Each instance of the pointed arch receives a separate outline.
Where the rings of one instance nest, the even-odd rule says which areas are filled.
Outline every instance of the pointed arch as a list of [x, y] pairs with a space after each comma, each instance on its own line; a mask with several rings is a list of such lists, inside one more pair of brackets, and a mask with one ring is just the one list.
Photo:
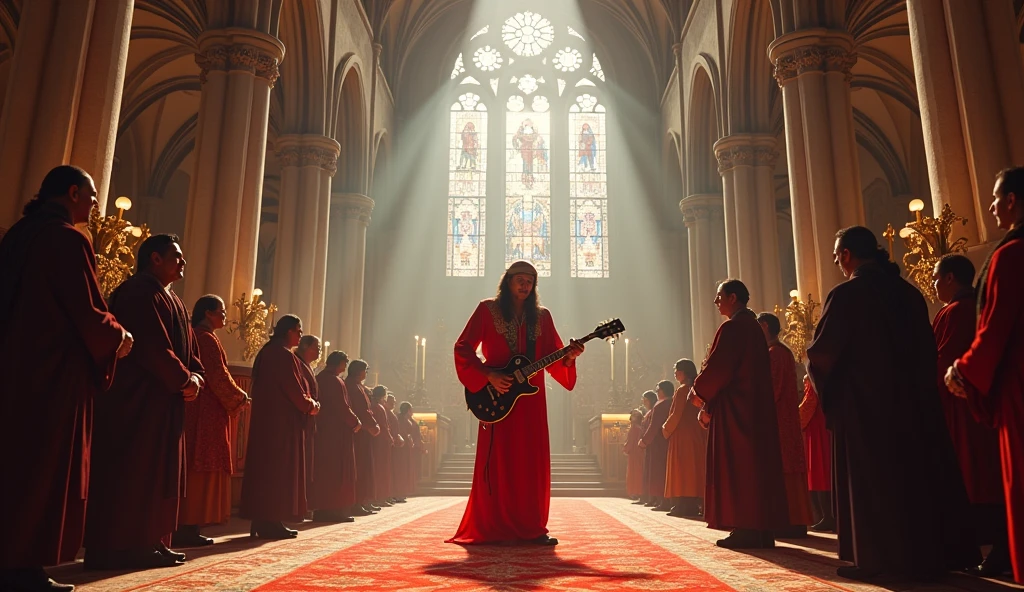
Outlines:
[[339, 64], [338, 71], [339, 75], [336, 80], [340, 81], [334, 103], [336, 107], [334, 120], [333, 137], [340, 144], [341, 148], [338, 164], [338, 172], [334, 179], [333, 185], [340, 193], [366, 193], [366, 180], [368, 151], [366, 146], [368, 138], [364, 85], [360, 64], [354, 56]]
[[715, 84], [716, 72], [710, 59], [704, 56], [693, 67], [687, 126], [688, 130], [686, 156], [686, 178], [688, 195], [704, 194], [720, 194], [722, 190], [721, 177], [718, 172], [714, 149], [714, 145], [722, 135], [722, 121], [718, 107], [719, 87]]
[[286, 57], [280, 65], [281, 79], [278, 85], [282, 87], [280, 97], [282, 104], [283, 128], [290, 133], [319, 133], [327, 135], [328, 127], [327, 90], [328, 69], [324, 39], [324, 31], [320, 2], [284, 2], [282, 7], [280, 25], [280, 38], [286, 49]]
[[773, 16], [769, 0], [740, 0], [734, 4], [731, 22], [730, 49], [727, 55], [727, 114], [725, 121], [724, 135], [747, 132], [767, 132], [771, 127], [771, 114], [770, 109], [773, 91], [776, 87], [773, 77], [773, 68], [767, 52], [769, 43], [774, 39]]

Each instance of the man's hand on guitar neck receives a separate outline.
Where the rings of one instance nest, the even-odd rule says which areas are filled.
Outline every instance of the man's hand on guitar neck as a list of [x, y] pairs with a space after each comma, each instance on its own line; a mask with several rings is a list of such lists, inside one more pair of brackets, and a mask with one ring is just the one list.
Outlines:
[[512, 384], [512, 377], [501, 372], [495, 371], [488, 373], [487, 378], [490, 383], [500, 394], [504, 394], [508, 391]]

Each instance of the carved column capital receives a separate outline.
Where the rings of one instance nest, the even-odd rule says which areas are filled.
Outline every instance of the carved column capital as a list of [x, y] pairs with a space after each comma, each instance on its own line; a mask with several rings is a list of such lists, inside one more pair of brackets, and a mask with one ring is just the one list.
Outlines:
[[721, 218], [723, 214], [723, 197], [719, 194], [695, 194], [687, 197], [679, 201], [679, 208], [683, 216], [684, 223], [688, 228], [697, 224], [701, 221], [705, 221]]
[[364, 226], [368, 226], [371, 219], [371, 215], [375, 204], [374, 200], [365, 195], [353, 193], [339, 193], [331, 195], [331, 215], [340, 215], [343, 220], [357, 220]]
[[195, 55], [195, 60], [201, 69], [200, 76], [200, 84], [205, 84], [209, 71], [244, 71], [266, 80], [272, 89], [279, 76], [279, 64], [284, 55], [284, 46], [278, 39], [268, 34], [253, 30], [232, 28], [205, 32], [199, 39], [199, 50]]
[[773, 169], [780, 153], [776, 148], [776, 141], [773, 136], [764, 134], [736, 134], [719, 139], [714, 146], [714, 150], [718, 165], [719, 174], [723, 174], [738, 166], [765, 166]]
[[315, 166], [326, 172], [333, 177], [337, 171], [337, 160], [340, 153], [340, 145], [332, 139], [318, 134], [290, 134], [279, 136], [275, 148], [275, 153], [282, 167], [304, 167]]
[[857, 55], [853, 48], [853, 39], [847, 33], [822, 29], [811, 29], [787, 34], [775, 40], [769, 47], [769, 55], [774, 67], [774, 76], [780, 88], [789, 81], [809, 72], [829, 73], [834, 72], [842, 72], [848, 84], [852, 78], [851, 70], [857, 61]]

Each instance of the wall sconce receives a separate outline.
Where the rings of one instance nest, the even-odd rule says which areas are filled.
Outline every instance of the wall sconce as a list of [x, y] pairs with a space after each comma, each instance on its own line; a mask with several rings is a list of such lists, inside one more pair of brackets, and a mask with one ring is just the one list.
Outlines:
[[91, 211], [86, 234], [91, 238], [96, 257], [98, 278], [102, 295], [106, 300], [116, 288], [131, 275], [136, 263], [136, 255], [138, 248], [151, 234], [147, 225], [135, 226], [123, 218], [123, 214], [133, 206], [129, 197], [121, 196], [114, 201], [118, 211], [116, 216], [101, 216], [96, 207]]
[[774, 314], [781, 320], [782, 328], [779, 337], [782, 342], [790, 348], [798, 361], [802, 361], [806, 356], [806, 349], [812, 339], [818, 319], [817, 309], [820, 305], [808, 293], [808, 300], [804, 303], [800, 299], [796, 289], [790, 291], [791, 302], [783, 309], [777, 304], [774, 309]]
[[269, 338], [269, 330], [266, 322], [267, 316], [277, 310], [276, 305], [263, 303], [260, 299], [262, 295], [262, 290], [257, 288], [253, 290], [251, 299], [247, 299], [244, 292], [233, 304], [240, 311], [240, 321], [229, 321], [228, 333], [238, 332], [240, 338], [245, 344], [242, 356], [245, 361], [252, 360]]
[[962, 225], [966, 225], [966, 219], [953, 213], [948, 203], [944, 205], [938, 218], [921, 215], [925, 203], [919, 199], [914, 199], [908, 204], [908, 209], [915, 214], [915, 221], [907, 223], [898, 233], [907, 248], [907, 252], [902, 259], [908, 275], [930, 303], [935, 303], [939, 300], [932, 284], [932, 275], [935, 264], [947, 253], [967, 253], [967, 238], [961, 237], [950, 243], [950, 237], [954, 224], [958, 222]]

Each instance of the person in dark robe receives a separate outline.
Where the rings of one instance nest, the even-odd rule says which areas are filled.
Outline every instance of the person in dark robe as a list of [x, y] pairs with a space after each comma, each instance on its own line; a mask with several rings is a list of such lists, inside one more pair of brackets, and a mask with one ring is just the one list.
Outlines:
[[975, 274], [974, 264], [966, 257], [958, 254], [946, 254], [934, 265], [933, 284], [938, 298], [945, 306], [937, 313], [932, 324], [938, 352], [938, 372], [937, 383], [947, 426], [949, 430], [970, 503], [979, 545], [992, 545], [992, 549], [980, 566], [975, 569], [978, 575], [997, 576], [1011, 569], [1007, 535], [1007, 526], [999, 452], [999, 435], [995, 429], [976, 420], [966, 400], [954, 396], [944, 384], [945, 373], [955, 360], [968, 351], [974, 338], [976, 325], [976, 297], [972, 284]]
[[718, 311], [728, 319], [719, 327], [703, 368], [694, 382], [689, 396], [702, 406], [698, 419], [709, 428], [706, 471], [705, 518], [710, 528], [732, 531], [728, 537], [717, 541], [718, 546], [733, 549], [774, 547], [774, 532], [785, 528], [789, 523], [778, 428], [768, 348], [755, 314], [747, 307], [749, 292], [741, 281], [733, 279], [719, 285], [715, 301]]
[[291, 350], [299, 344], [302, 334], [301, 319], [289, 314], [278, 319], [271, 338], [261, 349], [253, 362], [251, 391], [252, 405], [245, 470], [242, 484], [239, 516], [251, 520], [251, 536], [270, 540], [296, 538], [298, 531], [285, 527], [284, 522], [302, 522], [307, 511], [305, 435], [310, 417], [319, 413], [320, 405], [313, 397], [315, 382], [311, 383], [306, 366]]
[[[639, 440], [637, 446], [643, 452], [642, 479], [641, 494], [638, 500], [633, 504], [651, 507], [653, 498], [651, 487], [651, 471], [650, 450], [639, 446]], [[644, 410], [643, 416], [640, 427], [641, 437], [648, 431], [653, 419], [652, 410], [657, 401], [657, 394], [650, 390], [643, 393], [641, 399]]]
[[946, 384], [955, 395], [966, 399], [976, 418], [997, 429], [999, 434], [1004, 496], [1007, 510], [1009, 546], [1014, 578], [1019, 583], [1024, 583], [1024, 453], [1024, 272], [1024, 166], [1002, 170], [997, 176], [990, 208], [999, 228], [1007, 231], [984, 263], [977, 282], [978, 320], [974, 339], [969, 349], [946, 370]]
[[[311, 334], [304, 334], [300, 339], [299, 345], [295, 349], [295, 355], [303, 362], [302, 369], [306, 382], [311, 385], [310, 396], [315, 400], [319, 400], [318, 384], [314, 370], [322, 354], [322, 345], [319, 337]], [[318, 414], [308, 416], [305, 431], [305, 462], [307, 483], [306, 488], [307, 492], [311, 490], [312, 486], [315, 451], [315, 435], [317, 431]], [[311, 509], [307, 504], [307, 518], [312, 518]]]
[[314, 458], [312, 486], [309, 492], [309, 505], [314, 509], [313, 520], [319, 522], [352, 522], [353, 518], [348, 514], [356, 500], [356, 468], [354, 446], [354, 436], [363, 427], [350, 405], [346, 387], [340, 376], [348, 366], [348, 355], [341, 351], [335, 351], [328, 355], [325, 368], [316, 376], [321, 408], [317, 416], [317, 430], [315, 436], [315, 446], [320, 454]]
[[644, 450], [639, 447], [639, 442], [641, 434], [641, 424], [643, 420], [643, 413], [638, 409], [633, 409], [630, 414], [630, 427], [623, 448], [623, 452], [627, 457], [626, 480], [626, 493], [628, 498], [635, 501], [643, 494], [643, 468]]
[[675, 365], [675, 378], [680, 384], [673, 397], [668, 417], [662, 427], [664, 434], [668, 440], [666, 483], [665, 495], [672, 500], [672, 508], [668, 515], [676, 517], [699, 516], [705, 488], [707, 432], [697, 422], [698, 409], [686, 399], [697, 373], [696, 365], [690, 359], [679, 359]]
[[383, 404], [387, 394], [387, 387], [380, 385], [371, 388], [370, 399], [370, 410], [380, 429], [379, 433], [374, 437], [372, 444], [374, 471], [374, 500], [373, 504], [379, 507], [391, 507], [394, 505], [388, 501], [391, 496], [391, 460], [394, 438], [391, 432], [386, 411]]
[[139, 249], [136, 273], [115, 289], [110, 298], [111, 312], [138, 341], [132, 352], [121, 361], [110, 390], [96, 401], [95, 433], [84, 546], [86, 569], [128, 569], [181, 565], [186, 557], [167, 548], [176, 529], [180, 498], [185, 495], [186, 465], [184, 429], [186, 402], [195, 399], [204, 383], [198, 343], [190, 322], [190, 314], [170, 286], [183, 277], [186, 264], [177, 236], [159, 233], [145, 240]]
[[827, 429], [824, 415], [817, 395], [813, 388], [809, 376], [805, 374], [803, 379], [804, 387], [804, 396], [799, 407], [801, 427], [804, 435], [804, 445], [807, 461], [807, 483], [817, 522], [808, 529], [815, 532], [835, 532], [835, 520], [832, 507], [832, 456], [831, 437]]
[[968, 500], [943, 415], [936, 386], [937, 354], [926, 303], [920, 292], [900, 277], [899, 270], [868, 228], [852, 227], [838, 231], [833, 258], [848, 280], [831, 289], [807, 353], [809, 373], [833, 437], [833, 506], [836, 512], [840, 559], [855, 564], [838, 568], [840, 577], [863, 580], [883, 573], [913, 577], [931, 577], [943, 571], [979, 565], [980, 556], [967, 520]]
[[657, 401], [652, 409], [652, 417], [647, 429], [642, 435], [639, 443], [640, 447], [649, 452], [645, 457], [645, 463], [650, 464], [649, 475], [649, 487], [652, 499], [648, 505], [655, 511], [670, 512], [672, 505], [671, 500], [666, 500], [665, 493], [668, 447], [668, 441], [663, 432], [663, 426], [668, 417], [672, 402], [672, 395], [674, 391], [674, 385], [668, 381], [661, 381], [656, 388]]
[[392, 460], [391, 464], [392, 472], [391, 482], [392, 486], [392, 496], [387, 500], [393, 503], [406, 503], [406, 497], [410, 494], [408, 482], [409, 470], [408, 472], [409, 452], [412, 445], [407, 445], [400, 421], [395, 411], [396, 401], [394, 394], [389, 391], [384, 400], [384, 406], [387, 416], [389, 429], [395, 442], [392, 451]]
[[367, 375], [368, 365], [364, 360], [355, 360], [349, 366], [345, 383], [351, 408], [362, 424], [362, 428], [355, 436], [354, 448], [356, 461], [356, 502], [352, 510], [353, 516], [362, 516], [374, 514], [381, 508], [373, 504], [375, 493], [375, 486], [373, 448], [373, 438], [382, 430], [372, 414], [368, 389], [362, 384]]
[[401, 424], [403, 437], [410, 448], [410, 454], [408, 468], [409, 495], [414, 495], [418, 485], [420, 470], [420, 460], [426, 451], [419, 426], [413, 416], [414, 410], [410, 402], [405, 401], [400, 404], [398, 416]]
[[225, 326], [227, 315], [223, 300], [215, 295], [207, 295], [200, 298], [193, 307], [191, 322], [197, 339], [201, 361], [204, 368], [204, 385], [196, 399], [185, 404], [185, 438], [187, 467], [186, 494], [179, 508], [178, 528], [173, 537], [173, 545], [188, 547], [212, 544], [214, 539], [201, 535], [200, 526], [226, 523], [231, 517], [231, 478], [233, 467], [229, 425], [250, 402], [248, 394], [236, 384], [229, 371], [225, 351], [215, 331]]
[[89, 174], [75, 166], [59, 166], [47, 173], [36, 196], [24, 209], [24, 215], [0, 240], [0, 367], [6, 383], [0, 391], [0, 474], [5, 485], [0, 486], [0, 520], [9, 533], [0, 546], [0, 590], [70, 591], [74, 586], [58, 584], [41, 567], [74, 560], [83, 538], [93, 425], [93, 399], [110, 385], [117, 359], [129, 354], [134, 340], [109, 312], [101, 294], [92, 244], [74, 225], [85, 223], [96, 204], [96, 188]]
[[776, 534], [781, 538], [806, 538], [808, 526], [814, 524], [813, 511], [807, 484], [806, 459], [799, 415], [800, 393], [797, 386], [796, 361], [792, 351], [778, 339], [781, 329], [780, 320], [773, 314], [765, 312], [758, 315], [757, 319], [768, 343], [772, 374], [772, 381], [783, 463], [783, 472], [786, 488], [790, 526]]
[[[569, 391], [576, 384], [576, 357], [583, 352], [583, 345], [571, 340], [566, 356], [532, 377], [529, 382], [540, 390], [535, 394], [520, 398], [511, 413], [501, 422], [479, 425], [477, 451], [469, 502], [457, 532], [446, 542], [466, 544], [518, 541], [541, 545], [555, 545], [559, 542], [548, 534], [547, 523], [550, 504], [550, 445], [548, 435], [545, 376], [549, 375]], [[537, 270], [530, 262], [518, 261], [510, 265], [500, 281], [496, 297], [480, 302], [454, 346], [455, 367], [461, 383], [472, 392], [478, 392], [489, 384], [500, 393], [506, 393], [514, 378], [495, 369], [504, 367], [514, 354], [521, 353], [536, 361], [562, 349], [563, 345], [549, 311], [541, 306], [537, 290]], [[485, 361], [476, 355], [479, 348]]]

